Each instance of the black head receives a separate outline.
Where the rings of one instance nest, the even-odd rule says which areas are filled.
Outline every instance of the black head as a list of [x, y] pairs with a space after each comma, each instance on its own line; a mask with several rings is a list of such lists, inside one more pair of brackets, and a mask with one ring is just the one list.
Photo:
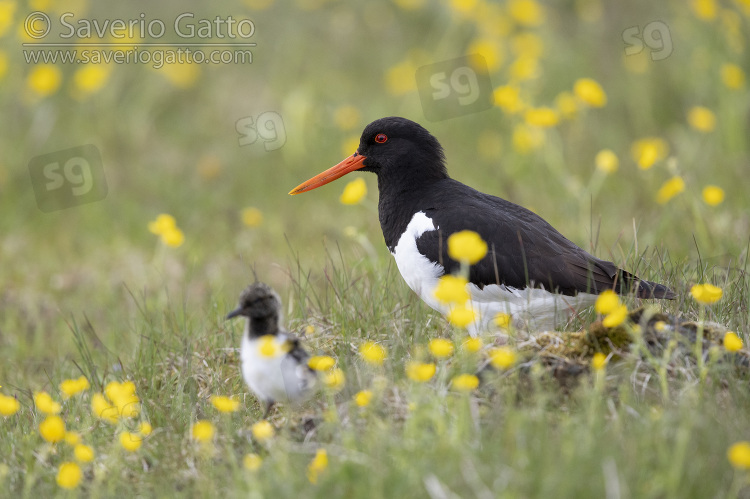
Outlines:
[[281, 312], [281, 301], [277, 293], [268, 285], [260, 282], [256, 282], [247, 287], [241, 294], [238, 307], [226, 316], [227, 319], [239, 316], [244, 316], [254, 320], [266, 319], [274, 317], [278, 318]]
[[355, 170], [374, 172], [379, 175], [379, 181], [385, 178], [392, 182], [401, 182], [407, 179], [416, 182], [423, 182], [435, 179], [443, 179], [448, 177], [445, 165], [445, 160], [442, 147], [435, 137], [419, 124], [401, 117], [385, 117], [372, 122], [363, 131], [357, 151], [340, 163], [301, 184], [289, 193], [296, 194], [317, 188]]
[[447, 175], [444, 155], [442, 147], [435, 137], [428, 131], [417, 123], [401, 117], [385, 117], [372, 122], [364, 130], [360, 139], [360, 144], [356, 153], [365, 156], [364, 165], [360, 170], [378, 173], [398, 169], [420, 166], [420, 175], [435, 176], [444, 179]]

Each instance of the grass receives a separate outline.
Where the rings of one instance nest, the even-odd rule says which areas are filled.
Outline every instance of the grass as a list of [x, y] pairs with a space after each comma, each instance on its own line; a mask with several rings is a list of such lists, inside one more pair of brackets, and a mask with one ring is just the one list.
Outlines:
[[[189, 7], [205, 18], [231, 13], [251, 17], [257, 26], [253, 64], [154, 69], [140, 64], [110, 67], [100, 90], [76, 95], [76, 65], [58, 65], [60, 84], [47, 96], [36, 95], [28, 80], [36, 67], [24, 63], [17, 30], [27, 10], [54, 10], [17, 2], [7, 28], [0, 17], [0, 60], [7, 60], [7, 71], [0, 70], [0, 100], [9, 124], [0, 137], [0, 393], [18, 398], [20, 411], [0, 420], [0, 497], [225, 496], [616, 497], [748, 497], [748, 471], [733, 468], [726, 456], [730, 444], [750, 439], [748, 373], [707, 353], [703, 373], [694, 357], [680, 349], [661, 357], [633, 350], [611, 359], [603, 375], [586, 371], [573, 383], [562, 385], [529, 353], [512, 370], [483, 372], [481, 386], [469, 395], [450, 388], [455, 374], [476, 372], [495, 343], [521, 349], [539, 333], [484, 337], [481, 353], [461, 350], [465, 335], [423, 304], [403, 283], [378, 229], [375, 177], [363, 175], [370, 192], [358, 206], [341, 206], [338, 198], [347, 179], [293, 199], [287, 190], [343, 158], [369, 120], [399, 114], [424, 124], [445, 146], [450, 174], [460, 181], [531, 208], [577, 244], [649, 280], [666, 283], [679, 294], [677, 301], [655, 304], [666, 313], [738, 333], [747, 345], [750, 328], [750, 282], [747, 274], [750, 222], [744, 177], [748, 160], [747, 83], [734, 90], [721, 81], [722, 65], [732, 63], [747, 71], [748, 10], [742, 3], [723, 3], [713, 19], [678, 2], [629, 4], [627, 8], [593, 2], [546, 6], [538, 25], [526, 26], [509, 14], [461, 13], [448, 3], [413, 10], [390, 4], [297, 1], [294, 5], [250, 0], [243, 4], [132, 6], [77, 5], [77, 17], [172, 19]], [[494, 88], [510, 82], [518, 33], [536, 34], [543, 47], [539, 76], [517, 82], [529, 107], [550, 106], [581, 77], [595, 78], [608, 95], [604, 108], [579, 106], [574, 118], [531, 133], [541, 139], [529, 149], [513, 138], [525, 118], [499, 109], [428, 123], [413, 78], [415, 68], [459, 57], [479, 39], [499, 48], [503, 63], [490, 73]], [[281, 406], [270, 418], [278, 433], [268, 442], [257, 442], [250, 429], [264, 411], [244, 385], [239, 370], [240, 324], [223, 319], [254, 274], [281, 292], [288, 329], [303, 336], [308, 351], [333, 357], [347, 378], [340, 392], [322, 392], [300, 409]], [[26, 166], [34, 157], [91, 142], [101, 151], [109, 190], [105, 200], [47, 213], [39, 211]], [[45, 416], [34, 406], [33, 392], [44, 389], [62, 404], [62, 418], [97, 453], [93, 463], [80, 463], [84, 478], [72, 493], [62, 490], [54, 481], [61, 463], [75, 459], [71, 445], [46, 443], [37, 431]], [[111, 425], [91, 415], [91, 398], [113, 381], [132, 380], [141, 403], [140, 415]], [[623, 30], [658, 20], [668, 25], [674, 52], [664, 60], [652, 61], [648, 46], [641, 54], [624, 57]], [[270, 111], [281, 115], [287, 141], [279, 150], [265, 151], [262, 142], [239, 147], [236, 121]], [[455, 356], [437, 362], [436, 376], [422, 385], [405, 377], [405, 362], [429, 359], [428, 341], [439, 336], [455, 341]], [[646, 171], [638, 168], [630, 146], [647, 135], [666, 140], [670, 152]], [[146, 227], [160, 212], [173, 215], [186, 237], [180, 248], [165, 247]], [[703, 308], [690, 297], [690, 286], [707, 281], [725, 292], [717, 304]], [[149, 421], [154, 430], [132, 454], [120, 447], [119, 433], [136, 430], [139, 421]], [[686, 117], [693, 106], [708, 106], [717, 118], [714, 130], [704, 134], [689, 125]], [[362, 361], [357, 350], [366, 341], [376, 341], [389, 351], [383, 367]], [[674, 175], [684, 179], [686, 188], [664, 204], [655, 201], [660, 186]], [[59, 383], [84, 375], [92, 388], [63, 402]], [[200, 419], [213, 422], [217, 433], [208, 446], [191, 439], [191, 427]], [[210, 403], [211, 395], [232, 395], [242, 402], [239, 412], [221, 415]], [[609, 148], [619, 157], [619, 168], [609, 174], [595, 168], [594, 156]], [[312, 485], [306, 472], [317, 450], [326, 449], [329, 464]], [[727, 198], [711, 207], [700, 198], [707, 184], [720, 185]], [[242, 224], [241, 209], [260, 208], [264, 221], [254, 228]], [[585, 310], [566, 330], [588, 328], [597, 316]], [[363, 388], [373, 391], [372, 404], [361, 409], [351, 399]], [[257, 453], [264, 462], [254, 473], [242, 465], [246, 454]], [[336, 118], [347, 107], [355, 108], [351, 124]], [[630, 310], [642, 304], [627, 297]]]

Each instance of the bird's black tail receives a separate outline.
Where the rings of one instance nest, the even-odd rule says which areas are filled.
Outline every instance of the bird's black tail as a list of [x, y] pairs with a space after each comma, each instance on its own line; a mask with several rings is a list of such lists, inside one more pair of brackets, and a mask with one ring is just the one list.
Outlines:
[[640, 279], [635, 275], [622, 270], [620, 272], [620, 282], [618, 287], [618, 291], [623, 294], [632, 293], [635, 287], [635, 294], [638, 298], [651, 299], [666, 299], [673, 300], [678, 296], [665, 285]]

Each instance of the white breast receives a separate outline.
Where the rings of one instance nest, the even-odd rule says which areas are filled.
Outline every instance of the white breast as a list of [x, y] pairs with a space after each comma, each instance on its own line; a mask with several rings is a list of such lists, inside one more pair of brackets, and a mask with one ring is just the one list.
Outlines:
[[246, 329], [242, 338], [241, 351], [242, 371], [245, 381], [256, 396], [265, 402], [301, 402], [311, 395], [315, 379], [314, 374], [296, 359], [286, 353], [286, 347], [287, 335], [281, 333], [273, 337], [273, 343], [276, 347], [276, 354], [271, 356], [263, 353], [260, 348], [264, 340], [260, 338], [250, 338]]
[[[501, 285], [489, 285], [481, 289], [470, 282], [467, 286], [470, 296], [470, 305], [477, 315], [476, 321], [467, 328], [470, 335], [475, 336], [481, 331], [493, 329], [493, 319], [500, 313], [510, 314], [513, 319], [514, 326], [534, 331], [553, 329], [559, 324], [568, 319], [573, 311], [594, 303], [597, 295], [581, 293], [574, 297], [561, 295], [537, 288], [518, 289]], [[418, 212], [413, 217], [392, 252], [399, 270], [406, 283], [429, 306], [445, 316], [449, 311], [449, 307], [435, 299], [434, 291], [439, 279], [445, 272], [443, 266], [430, 260], [418, 251], [416, 240], [426, 232], [439, 229], [424, 212]]]

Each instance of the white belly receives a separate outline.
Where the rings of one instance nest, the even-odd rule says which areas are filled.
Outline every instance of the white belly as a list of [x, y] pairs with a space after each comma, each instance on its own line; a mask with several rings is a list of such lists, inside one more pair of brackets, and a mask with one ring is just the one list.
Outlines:
[[[475, 336], [481, 331], [492, 329], [495, 316], [500, 313], [508, 314], [512, 317], [514, 326], [534, 331], [553, 329], [559, 324], [567, 320], [576, 309], [594, 304], [597, 295], [581, 293], [574, 297], [561, 295], [537, 288], [527, 288], [522, 290], [502, 285], [488, 285], [482, 289], [469, 282], [467, 289], [470, 295], [470, 305], [476, 314], [476, 321], [467, 328], [470, 336]], [[439, 229], [424, 212], [418, 212], [413, 217], [392, 252], [399, 270], [406, 283], [429, 306], [445, 316], [449, 311], [449, 306], [435, 299], [434, 290], [445, 271], [443, 266], [432, 262], [418, 251], [416, 240], [426, 232]]]
[[314, 375], [294, 358], [288, 355], [284, 349], [287, 336], [281, 333], [273, 337], [273, 341], [278, 348], [277, 354], [272, 356], [265, 355], [259, 350], [262, 340], [258, 338], [250, 339], [246, 330], [242, 340], [241, 350], [242, 372], [244, 378], [249, 387], [259, 399], [265, 402], [302, 402], [311, 394], [314, 383]]

